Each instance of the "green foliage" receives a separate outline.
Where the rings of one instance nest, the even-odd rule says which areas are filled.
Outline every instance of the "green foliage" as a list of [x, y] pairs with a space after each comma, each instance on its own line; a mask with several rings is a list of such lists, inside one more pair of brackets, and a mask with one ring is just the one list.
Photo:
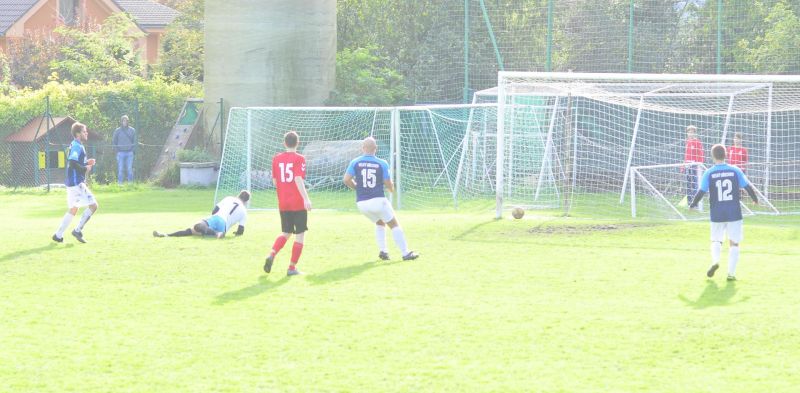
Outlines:
[[336, 72], [336, 87], [332, 92], [326, 104], [344, 106], [382, 106], [398, 104], [406, 97], [406, 91], [403, 82], [403, 77], [399, 73], [385, 65], [387, 61], [374, 54], [376, 47], [353, 49], [346, 48], [337, 53]]
[[177, 163], [172, 163], [162, 172], [158, 179], [156, 179], [156, 184], [166, 188], [174, 188], [180, 186], [180, 169]]
[[739, 42], [739, 46], [744, 52], [744, 59], [754, 72], [763, 73], [797, 73], [800, 68], [800, 58], [797, 54], [797, 48], [800, 48], [800, 20], [787, 2], [781, 1], [773, 6], [764, 21], [763, 34], [757, 36], [751, 41], [744, 39]]
[[9, 41], [10, 79], [15, 86], [39, 88], [49, 81], [58, 80], [67, 80], [78, 84], [90, 81], [117, 81], [133, 79], [141, 75], [143, 70], [139, 52], [134, 48], [135, 40], [143, 36], [127, 14], [120, 13], [109, 16], [101, 25], [85, 24], [73, 27], [67, 26], [59, 26], [50, 34], [28, 30], [22, 38]]
[[174, 5], [181, 14], [168, 26], [163, 38], [160, 58], [160, 63], [155, 67], [156, 71], [164, 75], [169, 80], [191, 83], [203, 80], [204, 46], [204, 0], [187, 0]]
[[156, 78], [151, 80], [135, 79], [126, 81], [103, 83], [96, 81], [79, 85], [68, 82], [49, 82], [40, 89], [34, 90], [27, 89], [15, 90], [0, 96], [0, 139], [17, 130], [35, 116], [41, 116], [45, 109], [45, 98], [49, 96], [53, 116], [70, 116], [86, 124], [89, 129], [100, 134], [103, 139], [99, 142], [95, 142], [98, 164], [95, 168], [95, 175], [98, 181], [103, 182], [115, 179], [116, 162], [115, 153], [110, 145], [113, 131], [119, 126], [119, 117], [127, 113], [131, 118], [131, 125], [137, 129], [140, 146], [136, 152], [135, 171], [139, 176], [146, 176], [157, 157], [171, 128], [180, 112], [185, 98], [201, 96], [201, 86], [170, 82]]
[[137, 27], [129, 15], [125, 13], [116, 13], [111, 15], [100, 26], [91, 26], [83, 29], [61, 26], [55, 29], [55, 33], [64, 37], [66, 44], [60, 48], [61, 56], [50, 63], [50, 67], [58, 76], [76, 83], [83, 83], [94, 80], [101, 81], [114, 81], [127, 80], [142, 74], [142, 67], [140, 54], [133, 47], [134, 40], [143, 37], [143, 33], [136, 32]]
[[199, 147], [195, 147], [191, 149], [184, 149], [178, 150], [177, 155], [178, 161], [183, 162], [197, 162], [201, 163], [214, 162], [218, 161], [217, 158]]

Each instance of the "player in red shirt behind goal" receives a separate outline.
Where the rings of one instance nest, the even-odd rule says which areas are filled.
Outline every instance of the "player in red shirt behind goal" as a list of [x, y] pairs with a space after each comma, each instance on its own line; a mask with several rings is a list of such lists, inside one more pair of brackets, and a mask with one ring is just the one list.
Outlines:
[[285, 245], [292, 233], [296, 236], [292, 249], [290, 264], [287, 272], [288, 276], [302, 274], [296, 267], [303, 249], [304, 234], [307, 230], [307, 213], [312, 207], [305, 186], [304, 180], [306, 173], [305, 157], [297, 153], [297, 148], [299, 144], [299, 136], [294, 130], [284, 134], [284, 144], [286, 151], [278, 154], [273, 158], [272, 165], [273, 184], [276, 186], [281, 222], [282, 233], [277, 237], [267, 258], [264, 267], [265, 273], [270, 273], [275, 256]]

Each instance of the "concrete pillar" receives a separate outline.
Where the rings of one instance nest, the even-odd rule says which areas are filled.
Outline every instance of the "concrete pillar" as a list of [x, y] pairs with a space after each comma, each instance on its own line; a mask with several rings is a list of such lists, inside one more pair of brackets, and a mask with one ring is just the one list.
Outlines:
[[[231, 106], [315, 106], [322, 105], [335, 84], [336, 26], [336, 0], [205, 0], [205, 54], [204, 73], [205, 129], [210, 131], [219, 111], [218, 99], [224, 98], [226, 112]], [[213, 132], [218, 139], [221, 134], [219, 128]]]

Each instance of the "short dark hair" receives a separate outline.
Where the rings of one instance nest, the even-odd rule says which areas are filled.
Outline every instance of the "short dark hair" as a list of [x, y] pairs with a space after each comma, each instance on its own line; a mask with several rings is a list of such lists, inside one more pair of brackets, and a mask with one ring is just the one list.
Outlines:
[[248, 202], [251, 196], [250, 192], [246, 190], [242, 190], [238, 196], [239, 199], [243, 202]]
[[741, 140], [742, 138], [742, 134], [741, 132], [737, 132], [734, 134], [734, 138], [737, 138]]
[[288, 131], [284, 136], [284, 144], [289, 148], [296, 148], [298, 144], [299, 140], [299, 135], [294, 131]]
[[717, 160], [724, 160], [726, 157], [726, 150], [724, 146], [720, 144], [714, 144], [711, 149], [712, 157]]
[[79, 122], [75, 122], [71, 127], [71, 132], [73, 136], [77, 136], [78, 134], [82, 133], [84, 129], [86, 129], [85, 125]]

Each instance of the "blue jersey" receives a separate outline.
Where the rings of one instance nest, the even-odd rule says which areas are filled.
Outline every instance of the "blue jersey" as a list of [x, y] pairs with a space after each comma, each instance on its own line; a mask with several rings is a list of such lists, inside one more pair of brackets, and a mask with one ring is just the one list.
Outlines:
[[353, 177], [356, 183], [356, 193], [357, 201], [369, 200], [374, 198], [385, 197], [384, 190], [384, 181], [391, 179], [389, 172], [389, 166], [387, 162], [372, 155], [363, 155], [351, 161], [347, 169], [346, 173]]
[[[68, 158], [69, 161], [74, 161], [83, 166], [86, 166], [86, 154], [85, 149], [78, 139], [72, 141], [69, 149]], [[82, 173], [75, 169], [69, 167], [68, 164], [65, 185], [68, 187], [76, 186], [85, 181], [85, 173]]]
[[700, 190], [709, 194], [711, 208], [710, 215], [711, 222], [729, 222], [741, 220], [742, 216], [740, 202], [741, 189], [747, 187], [750, 183], [742, 171], [737, 167], [729, 165], [725, 163], [717, 164], [705, 171], [702, 178], [700, 186]]

